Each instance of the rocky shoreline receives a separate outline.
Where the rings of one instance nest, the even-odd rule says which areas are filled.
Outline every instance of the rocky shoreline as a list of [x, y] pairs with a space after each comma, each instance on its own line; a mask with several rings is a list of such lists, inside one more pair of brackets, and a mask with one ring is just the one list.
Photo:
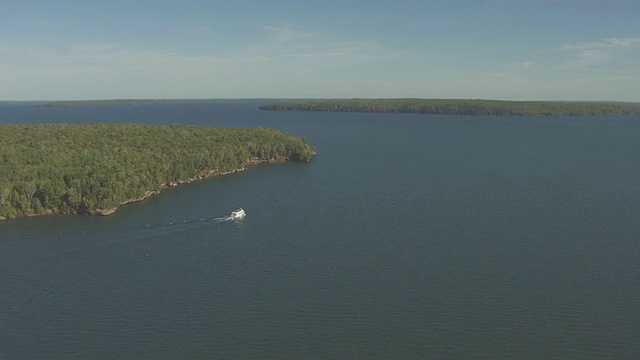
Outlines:
[[235, 172], [253, 164], [286, 161], [309, 162], [315, 150], [305, 140], [274, 129], [262, 128], [221, 128], [175, 124], [169, 125], [147, 125], [127, 123], [101, 123], [57, 124], [0, 124], [0, 148], [5, 156], [0, 158], [0, 167], [10, 171], [0, 171], [0, 216], [9, 219], [34, 216], [110, 214], [123, 204], [141, 201], [166, 187], [189, 182], [228, 171]]
[[[129, 199], [121, 202], [119, 206], [107, 209], [98, 209], [89, 212], [89, 215], [108, 216], [114, 213], [123, 205], [140, 202], [160, 193], [162, 189], [166, 189], [171, 187], [175, 187], [182, 184], [185, 184], [215, 176], [220, 176], [246, 171], [248, 167], [241, 168], [226, 172], [219, 172], [215, 170], [211, 170], [205, 174], [197, 177], [176, 181], [178, 182], [165, 183], [160, 185], [160, 190], [147, 191], [142, 197]], [[254, 164], [264, 162], [271, 162], [269, 161], [259, 161], [250, 163]]]
[[[159, 190], [151, 190], [146, 192], [143, 196], [136, 198], [128, 199], [120, 203], [120, 205], [116, 207], [105, 209], [100, 209], [92, 210], [80, 215], [107, 216], [114, 214], [121, 206], [134, 203], [140, 202], [160, 193], [162, 189], [166, 189], [171, 187], [175, 187], [182, 184], [186, 184], [205, 179], [210, 177], [227, 175], [236, 173], [246, 171], [250, 165], [253, 165], [265, 163], [270, 163], [285, 162], [286, 160], [252, 158], [244, 167], [224, 172], [220, 172], [216, 169], [208, 171], [199, 176], [174, 182], [161, 184]], [[38, 214], [29, 214], [25, 217], [30, 217], [54, 215], [72, 215], [70, 214], [55, 214], [49, 210], [44, 215]], [[0, 221], [9, 219], [5, 217], [0, 216]]]

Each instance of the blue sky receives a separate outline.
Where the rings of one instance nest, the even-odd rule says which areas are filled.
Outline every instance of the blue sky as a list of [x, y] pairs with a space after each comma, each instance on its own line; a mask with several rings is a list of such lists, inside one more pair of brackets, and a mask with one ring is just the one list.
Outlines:
[[201, 1], [125, 0], [94, 1], [44, 0], [0, 0], [0, 100], [114, 99], [133, 98], [309, 98], [374, 97], [469, 98], [523, 100], [599, 100], [640, 101], [640, 1], [636, 0], [367, 0], [217, 0]]

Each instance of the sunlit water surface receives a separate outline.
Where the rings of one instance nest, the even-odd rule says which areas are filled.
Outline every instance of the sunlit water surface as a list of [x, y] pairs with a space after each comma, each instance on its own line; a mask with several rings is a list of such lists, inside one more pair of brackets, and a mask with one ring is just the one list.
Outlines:
[[[0, 359], [132, 358], [327, 359], [350, 358], [429, 359], [633, 359], [640, 354], [640, 117], [586, 118], [473, 117], [340, 113], [268, 112], [256, 109], [264, 101], [223, 101], [215, 103], [58, 107], [0, 106], [0, 123], [93, 122], [177, 123], [202, 126], [275, 128], [306, 139], [319, 151], [312, 162], [255, 166], [248, 171], [173, 188], [146, 201], [124, 207], [111, 217], [47, 217], [0, 222]], [[234, 221], [221, 220], [239, 206], [247, 211], [246, 219]]]

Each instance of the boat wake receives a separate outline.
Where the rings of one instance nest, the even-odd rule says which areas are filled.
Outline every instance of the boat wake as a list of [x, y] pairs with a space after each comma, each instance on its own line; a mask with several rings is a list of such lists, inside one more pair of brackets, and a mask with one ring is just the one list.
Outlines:
[[214, 218], [214, 220], [219, 221], [217, 222], [226, 221], [239, 220], [243, 219], [246, 215], [246, 213], [243, 208], [239, 208], [239, 209], [232, 211], [229, 216], [223, 217]]
[[[71, 237], [79, 235], [86, 237], [105, 236], [111, 234], [124, 234], [115, 236], [121, 239], [134, 239], [147, 233], [155, 231], [176, 232], [180, 232], [193, 227], [208, 226], [205, 224], [228, 222], [235, 222], [240, 224], [246, 215], [243, 209], [239, 209], [226, 216], [206, 217], [201, 217], [163, 222], [132, 224], [128, 226], [123, 226], [99, 228], [93, 226], [73, 231], [59, 232], [59, 237]], [[21, 239], [28, 239], [38, 235], [34, 233], [28, 232], [13, 238], [17, 242]], [[103, 219], [96, 218], [96, 222]]]

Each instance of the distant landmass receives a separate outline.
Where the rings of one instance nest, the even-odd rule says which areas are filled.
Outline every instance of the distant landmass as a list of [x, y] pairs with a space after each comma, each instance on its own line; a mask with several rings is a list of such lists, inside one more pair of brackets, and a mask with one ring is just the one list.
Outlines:
[[272, 129], [244, 129], [212, 128], [178, 125], [140, 125], [123, 123], [119, 124], [68, 124], [0, 125], [0, 219], [37, 215], [76, 214], [110, 215], [121, 205], [142, 200], [159, 192], [164, 188], [212, 176], [242, 171], [252, 164], [286, 161], [309, 161], [316, 152], [306, 141]]
[[470, 115], [532, 116], [613, 116], [640, 115], [640, 103], [616, 102], [566, 102], [544, 101], [517, 101], [483, 100], [433, 99], [331, 99], [329, 100], [303, 100], [283, 101], [260, 106], [261, 110], [292, 111], [330, 111], [353, 112], [406, 113], [433, 114]]
[[255, 99], [100, 99], [98, 100], [65, 100], [43, 101], [31, 100], [33, 101], [0, 101], [0, 106], [4, 105], [28, 107], [76, 107], [80, 106], [84, 107], [91, 106], [99, 107], [106, 106], [141, 106], [163, 104], [182, 104], [205, 103], [219, 103], [238, 102], [251, 101]]

